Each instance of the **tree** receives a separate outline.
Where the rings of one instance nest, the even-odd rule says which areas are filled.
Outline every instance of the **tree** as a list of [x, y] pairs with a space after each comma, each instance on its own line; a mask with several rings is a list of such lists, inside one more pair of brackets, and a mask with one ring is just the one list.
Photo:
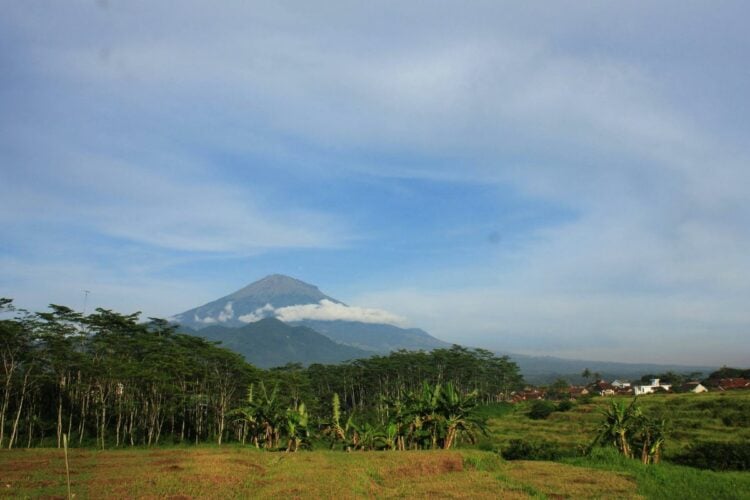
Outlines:
[[629, 435], [635, 424], [635, 418], [639, 413], [635, 398], [627, 407], [623, 401], [612, 401], [608, 409], [602, 411], [604, 418], [593, 444], [610, 444], [619, 450], [619, 452], [628, 457], [632, 458]]
[[479, 430], [483, 433], [486, 433], [484, 422], [477, 418], [474, 411], [477, 406], [477, 400], [478, 392], [474, 391], [465, 396], [461, 395], [454, 387], [452, 383], [448, 383], [442, 392], [438, 410], [444, 421], [446, 432], [442, 447], [449, 450], [454, 444], [457, 438], [463, 435], [467, 436], [471, 442], [475, 442], [475, 431]]
[[308, 447], [310, 443], [309, 436], [308, 423], [309, 417], [304, 403], [300, 403], [297, 408], [291, 408], [287, 409], [285, 427], [288, 440], [286, 450], [288, 452], [295, 452], [303, 446]]
[[649, 417], [642, 412], [634, 398], [627, 407], [623, 401], [613, 401], [607, 410], [602, 412], [605, 417], [591, 446], [600, 445], [606, 446], [611, 445], [628, 458], [634, 458], [635, 453], [639, 452], [639, 458], [644, 464], [659, 463], [667, 432], [667, 420]]

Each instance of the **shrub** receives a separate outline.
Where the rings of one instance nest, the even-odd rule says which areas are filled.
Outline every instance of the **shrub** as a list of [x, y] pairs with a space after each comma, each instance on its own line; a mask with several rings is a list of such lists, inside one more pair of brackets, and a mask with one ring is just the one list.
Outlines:
[[554, 404], [548, 401], [542, 400], [534, 401], [528, 414], [529, 417], [536, 420], [542, 419], [546, 419], [550, 414], [554, 412], [556, 408]]
[[557, 460], [565, 456], [570, 456], [574, 453], [568, 452], [554, 443], [546, 442], [533, 442], [517, 439], [509, 442], [501, 451], [502, 457], [508, 460], [545, 460], [550, 461]]
[[580, 404], [588, 404], [592, 402], [594, 400], [595, 394], [591, 393], [580, 396], [577, 400]]
[[710, 469], [718, 471], [746, 471], [750, 470], [750, 443], [743, 443], [703, 442], [691, 446], [685, 453], [674, 458], [673, 461], [680, 464], [705, 469]]
[[562, 400], [557, 406], [556, 411], [561, 412], [565, 412], [571, 410], [574, 406], [574, 404], [569, 400]]

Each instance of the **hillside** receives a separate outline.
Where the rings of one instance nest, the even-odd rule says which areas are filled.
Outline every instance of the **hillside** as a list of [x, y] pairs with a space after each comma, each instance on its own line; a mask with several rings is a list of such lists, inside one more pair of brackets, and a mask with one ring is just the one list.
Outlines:
[[232, 328], [221, 326], [210, 326], [197, 332], [184, 329], [182, 331], [214, 341], [220, 341], [222, 346], [232, 350], [244, 356], [247, 361], [256, 366], [263, 368], [268, 368], [296, 362], [306, 365], [314, 363], [336, 363], [352, 359], [367, 357], [372, 354], [350, 346], [338, 344], [327, 337], [307, 327], [288, 325], [274, 318], [267, 318], [239, 328]]
[[423, 330], [416, 328], [407, 329], [385, 324], [377, 324], [346, 321], [325, 321], [308, 320], [294, 323], [294, 324], [307, 326], [337, 342], [349, 345], [375, 353], [387, 353], [398, 349], [415, 350], [429, 350], [437, 348], [450, 347], [449, 343], [436, 339]]
[[582, 371], [587, 368], [593, 373], [599, 373], [602, 378], [609, 379], [622, 378], [632, 380], [640, 379], [641, 375], [660, 373], [671, 371], [682, 374], [689, 374], [695, 372], [701, 372], [704, 376], [717, 369], [717, 367], [668, 364], [611, 362], [606, 361], [565, 359], [551, 356], [534, 356], [503, 352], [501, 354], [507, 355], [518, 364], [526, 380], [534, 384], [544, 384], [552, 382], [558, 378], [563, 378], [576, 383], [584, 381], [581, 375]]

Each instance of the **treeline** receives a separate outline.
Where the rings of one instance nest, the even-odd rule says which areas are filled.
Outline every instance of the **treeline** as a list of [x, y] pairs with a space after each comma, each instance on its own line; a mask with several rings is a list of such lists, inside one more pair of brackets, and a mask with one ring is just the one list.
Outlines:
[[[374, 443], [392, 422], [395, 412], [413, 420], [401, 430], [402, 441], [408, 433], [411, 444], [424, 439], [428, 428], [433, 443], [444, 442], [451, 428], [436, 411], [458, 400], [467, 410], [480, 403], [499, 400], [523, 383], [516, 365], [504, 357], [496, 357], [487, 351], [455, 347], [431, 352], [400, 352], [337, 365], [288, 366], [262, 371], [245, 362], [241, 356], [199, 337], [179, 333], [177, 327], [159, 318], [141, 322], [138, 313], [126, 315], [101, 308], [86, 316], [63, 306], [51, 305], [48, 312], [34, 313], [14, 309], [10, 299], [0, 299], [0, 311], [13, 318], [0, 320], [0, 448], [60, 445], [64, 433], [73, 445], [105, 447], [254, 440], [273, 448], [295, 448], [312, 434], [323, 434], [331, 429], [335, 419], [341, 419], [342, 429], [349, 425], [347, 446], [362, 447], [362, 436]], [[407, 403], [421, 400], [427, 390], [431, 391], [432, 417], [422, 412], [422, 417], [407, 412]], [[274, 416], [272, 428], [261, 429], [258, 418], [262, 411]], [[336, 397], [338, 410], [331, 405]]]
[[750, 379], [750, 369], [744, 368], [734, 368], [725, 366], [705, 376], [702, 372], [676, 373], [672, 371], [656, 374], [645, 374], [640, 378], [640, 382], [647, 383], [654, 379], [658, 379], [663, 383], [678, 386], [687, 382], [700, 380], [703, 384], [716, 385], [721, 379], [740, 378]]

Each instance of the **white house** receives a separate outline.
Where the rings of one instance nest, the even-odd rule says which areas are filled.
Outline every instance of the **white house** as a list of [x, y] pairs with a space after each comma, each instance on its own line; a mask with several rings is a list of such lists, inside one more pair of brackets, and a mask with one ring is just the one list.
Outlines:
[[657, 388], [661, 388], [667, 391], [671, 390], [671, 384], [661, 384], [659, 379], [652, 379], [650, 384], [632, 385], [635, 396], [654, 393]]
[[693, 382], [688, 382], [684, 384], [680, 388], [681, 392], [686, 392], [699, 393], [708, 392], [708, 389], [699, 382], [695, 381], [691, 381]]
[[621, 389], [627, 388], [631, 387], [631, 383], [628, 381], [622, 381], [618, 379], [611, 382], [611, 384], [614, 388]]

